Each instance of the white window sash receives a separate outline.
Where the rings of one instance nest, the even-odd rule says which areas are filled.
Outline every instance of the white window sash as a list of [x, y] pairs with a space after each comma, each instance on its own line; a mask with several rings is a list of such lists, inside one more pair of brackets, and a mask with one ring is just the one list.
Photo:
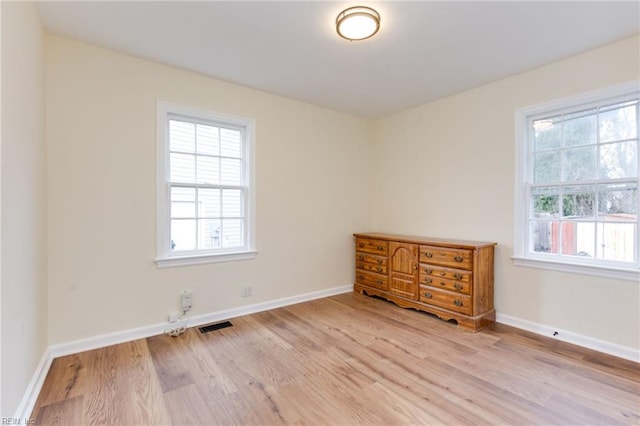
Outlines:
[[[257, 254], [255, 247], [255, 188], [253, 155], [255, 122], [249, 119], [158, 101], [157, 106], [157, 209], [157, 245], [155, 261], [158, 267], [167, 267], [251, 259]], [[171, 187], [226, 189], [238, 189], [242, 191], [243, 203], [243, 246], [236, 248], [224, 248], [172, 251], [170, 247], [171, 237]], [[242, 185], [209, 184], [190, 182], [169, 182], [170, 153], [169, 134], [169, 123], [171, 119], [238, 130], [242, 133], [241, 172]], [[236, 157], [220, 156], [213, 157], [239, 159]]]
[[[640, 85], [638, 81], [632, 81], [619, 85], [517, 110], [515, 114], [515, 166], [514, 223], [514, 250], [512, 258], [515, 265], [567, 272], [637, 281], [640, 281], [640, 221], [624, 222], [636, 224], [636, 236], [634, 258], [634, 262], [623, 262], [567, 255], [533, 252], [531, 245], [531, 236], [530, 225], [534, 219], [531, 216], [532, 187], [559, 187], [577, 185], [620, 183], [631, 182], [636, 184], [640, 193], [640, 178], [606, 179], [598, 179], [587, 181], [555, 182], [540, 184], [533, 184], [533, 146], [530, 126], [533, 121], [563, 113], [585, 110], [608, 103], [622, 102], [626, 100], [638, 99]], [[611, 223], [597, 218], [597, 212], [594, 212], [594, 223]], [[640, 197], [639, 195], [637, 209], [640, 213]], [[560, 216], [556, 220], [561, 223], [564, 219]], [[638, 156], [640, 172], [640, 145]], [[595, 146], [603, 145], [598, 140]]]

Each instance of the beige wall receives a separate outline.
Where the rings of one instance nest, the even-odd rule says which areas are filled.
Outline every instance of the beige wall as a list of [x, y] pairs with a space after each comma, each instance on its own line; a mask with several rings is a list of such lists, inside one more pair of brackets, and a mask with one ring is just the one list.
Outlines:
[[[514, 267], [510, 258], [513, 250], [514, 111], [518, 108], [638, 78], [638, 36], [572, 58], [416, 108], [373, 123], [298, 102], [54, 36], [47, 36], [47, 113], [49, 205], [49, 340], [51, 344], [162, 322], [177, 305], [177, 294], [186, 287], [194, 292], [194, 315], [202, 314], [352, 283], [351, 233], [360, 229], [498, 241], [496, 265], [496, 306], [499, 313], [638, 349], [639, 292], [637, 283]], [[257, 125], [257, 259], [248, 261], [166, 269], [155, 268], [155, 103], [157, 99], [256, 119]], [[240, 285], [253, 285], [256, 293], [250, 298], [240, 298]]]
[[574, 57], [434, 102], [381, 120], [376, 123], [376, 170], [373, 209], [373, 228], [382, 231], [492, 241], [498, 242], [496, 255], [495, 304], [498, 313], [573, 332], [612, 343], [640, 349], [640, 283], [516, 267], [510, 258], [513, 254], [514, 169], [514, 113], [516, 109], [639, 78], [639, 37], [636, 36]]
[[[54, 36], [47, 36], [47, 112], [49, 207], [48, 213], [49, 247], [49, 342], [53, 344], [163, 322], [170, 311], [177, 311], [178, 294], [184, 289], [193, 290], [193, 316], [353, 283], [352, 232], [370, 229], [371, 127], [367, 121], [295, 101]], [[256, 119], [257, 256], [255, 260], [164, 269], [155, 267], [155, 235], [156, 101], [161, 100]], [[242, 284], [254, 286], [253, 297], [240, 298]]]
[[1, 292], [2, 296], [1, 317], [1, 417], [12, 417], [16, 410], [38, 363], [47, 345], [46, 228], [45, 143], [44, 122], [44, 46], [43, 31], [33, 3], [2, 2], [1, 47], [2, 56], [1, 135], [1, 217]]

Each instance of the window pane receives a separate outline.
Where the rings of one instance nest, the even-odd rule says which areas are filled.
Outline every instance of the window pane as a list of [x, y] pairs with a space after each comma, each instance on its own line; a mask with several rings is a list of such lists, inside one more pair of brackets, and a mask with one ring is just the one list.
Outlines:
[[216, 155], [220, 155], [219, 128], [216, 127], [198, 124], [196, 127], [197, 137], [197, 154]]
[[221, 158], [221, 183], [224, 185], [242, 185], [241, 172], [241, 160], [233, 159]]
[[222, 128], [220, 129], [221, 145], [221, 155], [227, 157], [242, 158], [241, 143], [241, 136], [240, 131]]
[[212, 249], [221, 247], [221, 223], [219, 219], [203, 219], [198, 221], [199, 225], [198, 234], [198, 249]]
[[600, 176], [603, 178], [608, 178], [612, 179], [617, 178], [638, 177], [637, 141], [629, 141], [627, 142], [613, 143], [600, 146]]
[[559, 238], [558, 233], [559, 225], [557, 221], [531, 221], [531, 227], [532, 245], [531, 249], [535, 252], [546, 253], [558, 253], [558, 246]]
[[244, 246], [244, 240], [243, 219], [227, 219], [223, 220], [222, 233], [222, 247], [225, 248], [241, 247]]
[[242, 217], [242, 190], [232, 190], [226, 189], [222, 191], [223, 217], [227, 218], [230, 217]]
[[192, 250], [196, 248], [196, 219], [190, 219], [186, 220], [182, 219], [171, 220], [171, 238], [172, 250], [176, 251], [185, 250]]
[[573, 255], [587, 257], [593, 257], [595, 245], [595, 222], [585, 222], [563, 221], [561, 226], [562, 232], [562, 254], [569, 255]]
[[600, 142], [607, 142], [635, 138], [637, 137], [637, 113], [638, 101], [628, 102], [611, 107], [601, 109], [599, 126]]
[[220, 189], [199, 189], [198, 195], [199, 207], [199, 217], [206, 218], [219, 218], [221, 213], [220, 198]]
[[170, 151], [176, 151], [193, 153], [195, 150], [195, 127], [193, 123], [174, 120], [169, 120], [169, 131]]
[[561, 146], [561, 125], [555, 123], [560, 121], [560, 117], [543, 119], [533, 121], [534, 137], [534, 150], [539, 151], [551, 149], [559, 149]]
[[572, 146], [593, 144], [597, 143], [597, 116], [596, 114], [597, 110], [582, 111], [577, 113], [569, 114], [564, 117], [563, 129], [564, 145], [567, 146]]
[[637, 232], [635, 223], [598, 223], [598, 258], [602, 259], [618, 261], [634, 261], [634, 250]]
[[569, 217], [578, 219], [589, 218], [594, 218], [594, 206], [595, 196], [594, 192], [586, 192], [586, 190], [591, 189], [591, 187], [584, 187], [585, 192], [577, 192], [582, 188], [580, 187], [566, 187], [567, 192], [572, 192], [564, 195], [562, 199], [562, 205], [563, 217]]
[[197, 183], [219, 184], [219, 180], [220, 168], [219, 163], [220, 159], [217, 157], [197, 156]]
[[182, 154], [170, 153], [170, 182], [195, 182], [195, 155]]
[[195, 188], [175, 188], [171, 188], [171, 218], [195, 218]]
[[561, 163], [561, 155], [559, 151], [554, 151], [552, 152], [548, 152], [536, 153], [534, 159], [534, 183], [560, 182]]
[[532, 203], [533, 217], [541, 219], [550, 219], [558, 217], [559, 209], [559, 201], [558, 188], [554, 187], [549, 188], [541, 187], [532, 188]]
[[596, 146], [592, 146], [588, 147], [565, 150], [564, 155], [563, 172], [564, 176], [563, 181], [572, 181], [596, 178]]
[[598, 212], [602, 220], [630, 220], [637, 221], [637, 189], [634, 184], [620, 185], [612, 185], [614, 184], [601, 187], [598, 198]]

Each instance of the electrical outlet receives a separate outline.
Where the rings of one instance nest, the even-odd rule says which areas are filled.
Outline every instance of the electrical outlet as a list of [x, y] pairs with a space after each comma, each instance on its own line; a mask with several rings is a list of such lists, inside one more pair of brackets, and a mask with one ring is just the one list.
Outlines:
[[170, 323], [174, 323], [178, 321], [179, 317], [177, 313], [170, 313], [169, 316], [169, 321]]
[[191, 291], [187, 290], [185, 290], [181, 295], [181, 302], [182, 310], [186, 312], [187, 311], [191, 309], [192, 305], [192, 295]]
[[246, 286], [242, 286], [242, 297], [249, 297], [253, 295], [253, 288], [252, 286], [244, 285]]

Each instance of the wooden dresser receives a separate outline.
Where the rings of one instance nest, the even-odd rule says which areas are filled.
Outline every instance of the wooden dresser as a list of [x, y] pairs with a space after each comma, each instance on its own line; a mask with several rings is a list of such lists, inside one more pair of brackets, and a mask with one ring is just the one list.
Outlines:
[[378, 296], [393, 302], [402, 307], [416, 309], [434, 314], [444, 320], [456, 320], [459, 327], [475, 332], [495, 322], [495, 311], [493, 303], [494, 267], [494, 247], [497, 243], [454, 240], [376, 233], [354, 234], [356, 242], [354, 291], [361, 294]]

